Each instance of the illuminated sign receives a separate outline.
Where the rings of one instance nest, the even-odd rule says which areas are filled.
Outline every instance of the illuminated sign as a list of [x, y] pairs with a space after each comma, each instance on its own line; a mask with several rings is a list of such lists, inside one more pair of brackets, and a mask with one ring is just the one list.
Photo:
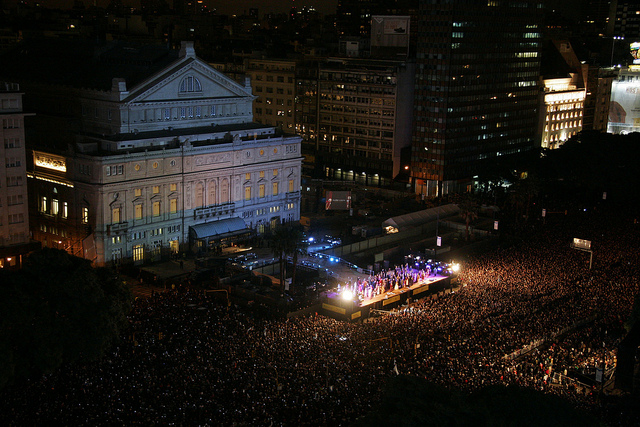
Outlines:
[[591, 242], [592, 241], [575, 238], [573, 240], [573, 244], [572, 246], [577, 249], [586, 250], [590, 250], [591, 246]]
[[426, 284], [425, 285], [421, 287], [416, 289], [413, 291], [413, 295], [417, 295], [418, 294], [429, 290], [429, 286], [430, 285]]
[[383, 306], [385, 306], [392, 303], [396, 302], [400, 300], [400, 295], [396, 295], [396, 296], [383, 300]]
[[636, 64], [640, 64], [640, 42], [635, 42], [630, 44], [630, 52], [633, 58], [633, 63]]
[[572, 102], [584, 100], [586, 90], [581, 90], [577, 91], [569, 91], [558, 93], [550, 93], [545, 95], [545, 103], [564, 102]]
[[62, 172], [66, 172], [66, 161], [61, 158], [56, 158], [37, 153], [38, 154], [34, 154], [35, 158], [35, 166], [50, 169]]
[[351, 191], [326, 191], [326, 203], [325, 201], [326, 210], [347, 210], [351, 208]]
[[328, 304], [324, 303], [323, 302], [322, 307], [323, 309], [334, 312], [340, 314], [346, 314], [346, 310], [343, 308]]

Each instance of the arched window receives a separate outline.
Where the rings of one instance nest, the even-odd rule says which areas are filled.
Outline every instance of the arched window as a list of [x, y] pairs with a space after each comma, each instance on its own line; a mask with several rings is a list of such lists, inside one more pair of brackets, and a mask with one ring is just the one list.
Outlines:
[[229, 203], [229, 183], [227, 179], [226, 178], [222, 181], [220, 189], [220, 204]]
[[203, 207], [204, 205], [204, 189], [202, 183], [197, 183], [195, 189], [195, 200], [194, 207], [196, 208]]
[[216, 197], [216, 183], [213, 181], [208, 183], [208, 194], [207, 205], [215, 205], [217, 204]]
[[181, 93], [198, 92], [202, 92], [202, 88], [199, 80], [195, 77], [190, 75], [185, 77], [181, 82], [179, 92]]

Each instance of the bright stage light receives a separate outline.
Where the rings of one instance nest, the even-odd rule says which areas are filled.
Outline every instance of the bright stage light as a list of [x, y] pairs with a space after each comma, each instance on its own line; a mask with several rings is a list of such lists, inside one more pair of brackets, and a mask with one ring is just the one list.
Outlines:
[[458, 272], [460, 269], [460, 265], [456, 263], [454, 264], [452, 264], [452, 271], [454, 272]]
[[345, 290], [342, 294], [342, 298], [345, 300], [349, 301], [353, 299], [353, 294], [351, 291], [347, 290]]

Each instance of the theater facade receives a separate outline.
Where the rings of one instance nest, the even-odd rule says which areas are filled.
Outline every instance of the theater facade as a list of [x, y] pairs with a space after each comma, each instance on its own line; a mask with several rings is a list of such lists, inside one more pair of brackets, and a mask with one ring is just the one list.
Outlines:
[[40, 120], [34, 122], [39, 142], [32, 151], [33, 162], [28, 171], [30, 217], [33, 236], [45, 246], [58, 247], [102, 265], [130, 260], [136, 263], [158, 259], [164, 255], [188, 251], [201, 252], [253, 238], [284, 222], [300, 221], [301, 138], [274, 127], [253, 123], [252, 106], [254, 99], [249, 81], [237, 83], [196, 57], [192, 43], [183, 42], [180, 50], [171, 52], [140, 50], [134, 55], [120, 46], [104, 50], [93, 63], [96, 70], [91, 79], [102, 83], [108, 78], [108, 87], [86, 84], [70, 87], [57, 81], [24, 87]]

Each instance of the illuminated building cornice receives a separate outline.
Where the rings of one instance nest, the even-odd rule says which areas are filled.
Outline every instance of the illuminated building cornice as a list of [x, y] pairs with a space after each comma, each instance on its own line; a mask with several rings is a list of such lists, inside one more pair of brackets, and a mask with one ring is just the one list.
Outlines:
[[50, 155], [46, 155], [41, 153], [34, 153], [34, 158], [35, 166], [47, 169], [55, 170], [61, 172], [66, 172], [66, 162], [64, 158], [54, 157]]
[[74, 185], [71, 183], [65, 182], [50, 178], [39, 176], [33, 174], [27, 173], [27, 177], [33, 179], [49, 182], [60, 185], [66, 186], [74, 189]]

